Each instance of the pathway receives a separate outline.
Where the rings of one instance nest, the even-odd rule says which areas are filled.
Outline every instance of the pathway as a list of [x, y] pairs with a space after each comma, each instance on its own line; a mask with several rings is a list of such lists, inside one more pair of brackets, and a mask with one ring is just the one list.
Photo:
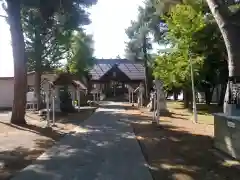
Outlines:
[[39, 158], [35, 164], [29, 166], [22, 171], [14, 178], [11, 180], [45, 180], [49, 179], [54, 180], [153, 180], [148, 169], [140, 148], [134, 134], [131, 126], [123, 121], [120, 121], [128, 118], [124, 114], [124, 109], [121, 103], [110, 102], [105, 104], [94, 113], [83, 125], [76, 129], [76, 132], [63, 138], [59, 143], [41, 156]]

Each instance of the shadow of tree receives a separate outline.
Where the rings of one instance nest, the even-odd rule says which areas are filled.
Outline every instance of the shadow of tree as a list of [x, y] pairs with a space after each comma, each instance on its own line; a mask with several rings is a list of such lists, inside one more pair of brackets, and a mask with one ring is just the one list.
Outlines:
[[[116, 114], [110, 110], [109, 112], [101, 111], [96, 112], [94, 122], [90, 119], [80, 126], [78, 132], [66, 135], [59, 144], [46, 151], [45, 155], [43, 155], [32, 165], [16, 176], [17, 178], [26, 179], [26, 180], [35, 178], [46, 179], [81, 179], [83, 178], [88, 180], [97, 179], [113, 179], [118, 180], [123, 179], [130, 180], [135, 179], [142, 180], [148, 180], [149, 173], [146, 169], [146, 165], [141, 153], [140, 148], [136, 148], [137, 144], [134, 134], [131, 130], [131, 125], [126, 123], [116, 123], [119, 118], [124, 117], [124, 114]], [[126, 162], [126, 158], [131, 160]], [[99, 121], [95, 118], [99, 118]]]
[[[142, 174], [146, 166], [148, 166], [154, 179], [173, 180], [239, 180], [239, 170], [225, 166], [221, 163], [219, 158], [212, 153], [212, 138], [208, 136], [192, 134], [188, 131], [184, 131], [176, 126], [167, 124], [162, 124], [158, 126], [151, 124], [151, 117], [128, 113], [124, 109], [130, 110], [136, 109], [132, 107], [112, 106], [101, 106], [108, 109], [104, 111], [97, 111], [95, 115], [99, 120], [91, 121], [91, 117], [88, 121], [80, 126], [77, 132], [67, 135], [61, 140], [61, 144], [58, 144], [49, 150], [32, 165], [19, 174], [18, 177], [25, 180], [37, 178], [48, 179], [84, 179], [88, 180], [97, 179], [112, 179], [117, 180], [124, 179], [129, 180], [140, 179], [147, 180], [146, 174]], [[135, 136], [136, 135], [143, 153], [148, 164], [138, 158], [140, 152], [135, 147]], [[130, 131], [133, 126], [135, 135]], [[38, 146], [42, 146], [40, 141]]]
[[11, 178], [15, 173], [28, 165], [33, 163], [44, 151], [54, 145], [55, 141], [51, 139], [47, 139], [49, 140], [36, 140], [36, 145], [37, 147], [33, 149], [23, 148], [25, 147], [20, 146], [11, 151], [4, 151], [0, 152], [0, 161], [2, 164], [2, 168], [0, 168], [0, 179], [3, 180], [7, 180]]
[[[24, 148], [24, 146], [20, 146], [12, 150], [0, 151], [0, 180], [6, 180], [11, 178], [13, 174], [35, 161], [41, 154], [54, 145], [56, 141], [60, 140], [66, 134], [58, 130], [50, 128], [45, 128], [42, 126], [31, 124], [24, 125], [20, 126], [5, 122], [0, 121], [0, 123], [13, 128], [23, 131], [34, 133], [42, 136], [48, 138], [40, 139], [35, 139], [35, 147], [32, 149]], [[56, 118], [56, 122], [60, 122], [62, 125], [69, 124], [79, 125], [91, 115], [92, 115], [96, 108], [91, 108], [89, 109], [84, 109], [80, 113], [64, 114], [57, 114]], [[35, 120], [30, 122], [33, 123], [39, 121], [39, 119], [36, 119], [37, 115], [34, 116], [30, 114], [28, 118], [32, 118]], [[21, 144], [21, 142], [18, 143]]]
[[[198, 114], [209, 114], [221, 112], [223, 111], [223, 107], [216, 105], [218, 104], [213, 103], [209, 105], [207, 105], [203, 103], [198, 103], [196, 104], [197, 106]], [[189, 109], [185, 108], [184, 109], [184, 105], [183, 102], [179, 101], [168, 101], [169, 103], [170, 108], [173, 108], [177, 110], [185, 110], [192, 111], [191, 108], [192, 107], [190, 104]]]
[[75, 125], [79, 125], [79, 123], [81, 123], [85, 120], [95, 112], [96, 108], [92, 108], [90, 109], [86, 109], [82, 110], [79, 112], [67, 114], [63, 114], [61, 113], [56, 116], [56, 122], [65, 123], [71, 123]]
[[21, 126], [3, 122], [0, 121], [0, 124], [5, 124], [3, 125], [9, 126], [15, 128], [19, 130], [26, 131], [33, 133], [34, 133], [46, 136], [47, 137], [54, 139], [58, 139], [61, 134], [58, 134], [60, 133], [50, 128], [39, 127], [39, 126], [34, 125], [30, 124], [22, 125]]
[[[132, 126], [137, 137], [143, 153], [147, 162], [149, 163], [150, 169], [154, 179], [175, 180], [237, 180], [240, 176], [240, 171], [236, 168], [224, 166], [221, 161], [221, 159], [213, 154], [213, 139], [209, 136], [193, 134], [191, 132], [180, 129], [172, 124], [170, 125], [165, 123], [158, 126], [151, 123], [151, 118], [137, 115], [131, 115], [130, 117], [134, 122]], [[147, 121], [150, 123], [139, 123], [143, 121]]]

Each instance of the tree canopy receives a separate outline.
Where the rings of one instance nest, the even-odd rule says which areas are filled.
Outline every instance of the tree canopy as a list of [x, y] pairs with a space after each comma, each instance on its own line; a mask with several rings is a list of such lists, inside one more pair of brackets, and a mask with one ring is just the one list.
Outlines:
[[96, 3], [96, 0], [38, 0], [34, 1], [30, 0], [6, 0], [7, 3], [6, 10], [8, 14], [8, 21], [10, 25], [10, 28], [13, 45], [14, 69], [15, 80], [14, 87], [14, 100], [11, 121], [12, 123], [21, 124], [25, 124], [26, 122], [24, 118], [25, 114], [26, 100], [27, 72], [27, 62], [29, 69], [34, 69], [38, 75], [37, 78], [36, 88], [39, 96], [40, 87], [39, 86], [40, 82], [39, 78], [42, 71], [46, 68], [50, 68], [57, 65], [59, 60], [64, 58], [69, 54], [67, 52], [71, 43], [70, 42], [73, 30], [77, 30], [81, 26], [90, 22], [88, 18], [87, 8]]
[[193, 63], [194, 75], [197, 89], [211, 95], [216, 85], [226, 83], [227, 72], [226, 63], [226, 52], [222, 36], [217, 26], [217, 24], [208, 7], [205, 1], [201, 0], [194, 1], [186, 0], [181, 1], [179, 0], [174, 1], [166, 0], [147, 0], [144, 6], [139, 9], [139, 15], [137, 20], [133, 22], [126, 32], [129, 38], [127, 45], [126, 52], [133, 55], [137, 60], [137, 57], [143, 57], [142, 45], [143, 41], [142, 36], [148, 38], [152, 36], [154, 37], [154, 41], [147, 41], [149, 45], [147, 47], [151, 48], [153, 43], [164, 44], [170, 46], [172, 50], [170, 51], [160, 52], [151, 57], [156, 60], [154, 62], [153, 72], [155, 78], [163, 80], [166, 90], [171, 90], [177, 88], [190, 88], [191, 83], [190, 72], [190, 67], [189, 60], [191, 59]]
[[69, 57], [67, 64], [71, 73], [78, 75], [80, 77], [84, 74], [85, 76], [85, 74], [91, 65], [93, 65], [93, 51], [94, 51], [93, 47], [93, 43], [92, 36], [90, 35], [88, 35], [82, 31], [78, 31], [80, 32], [75, 32], [73, 36], [72, 37], [72, 41], [70, 46], [71, 48], [69, 49], [71, 49]]

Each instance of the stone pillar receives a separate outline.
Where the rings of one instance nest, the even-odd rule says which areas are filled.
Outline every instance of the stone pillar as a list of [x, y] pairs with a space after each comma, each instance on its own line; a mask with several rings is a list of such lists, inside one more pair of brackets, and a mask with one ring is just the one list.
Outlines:
[[55, 89], [53, 86], [52, 91], [52, 118], [53, 116], [52, 122], [54, 126], [55, 124]]
[[61, 111], [60, 106], [60, 95], [59, 90], [60, 92], [60, 87], [59, 86], [55, 86], [55, 112], [60, 112]]
[[166, 106], [166, 102], [165, 95], [163, 89], [163, 85], [161, 81], [159, 80], [155, 80], [155, 83], [157, 95], [157, 103], [159, 107], [158, 110], [159, 108], [159, 112], [166, 112], [168, 111]]
[[143, 107], [143, 96], [145, 91], [143, 83], [140, 83], [139, 90], [139, 106], [142, 107]]
[[81, 101], [80, 96], [81, 96], [80, 91], [80, 90], [81, 89], [77, 88], [77, 97], [78, 103], [77, 104], [78, 108], [78, 112], [80, 112]]

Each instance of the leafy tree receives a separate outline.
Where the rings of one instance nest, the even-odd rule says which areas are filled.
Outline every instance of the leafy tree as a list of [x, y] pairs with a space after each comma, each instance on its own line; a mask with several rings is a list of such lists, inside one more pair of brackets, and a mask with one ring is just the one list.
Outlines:
[[[40, 0], [36, 1], [28, 0], [6, 0], [8, 7], [7, 5], [8, 20], [10, 25], [10, 29], [12, 38], [13, 53], [14, 63], [14, 73], [15, 77], [14, 90], [14, 98], [11, 122], [17, 124], [24, 124], [26, 123], [24, 118], [25, 114], [26, 94], [27, 79], [26, 78], [26, 64], [27, 62], [25, 52], [25, 46], [22, 28], [21, 21], [21, 7], [31, 8], [38, 9], [42, 17], [47, 24], [52, 22], [52, 18], [56, 12], [62, 12], [59, 14], [63, 14], [69, 17], [76, 17], [75, 15], [84, 12], [85, 7], [97, 2], [93, 0], [84, 1], [80, 0]], [[73, 10], [77, 8], [77, 12]], [[79, 18], [83, 18], [80, 15]], [[67, 21], [70, 23], [73, 21]]]
[[86, 73], [91, 65], [93, 65], [93, 43], [92, 36], [88, 35], [84, 32], [82, 31], [78, 31], [73, 35], [72, 40], [70, 55], [67, 65], [68, 66], [71, 73], [75, 74], [79, 77], [80, 77]]
[[173, 88], [180, 87], [184, 88], [185, 102], [185, 106], [188, 106], [188, 102], [190, 98], [190, 90], [191, 84], [190, 69], [189, 58], [191, 58], [193, 63], [194, 69], [194, 75], [199, 76], [201, 68], [203, 64], [203, 57], [199, 55], [194, 54], [191, 47], [195, 45], [193, 38], [193, 34], [203, 29], [206, 25], [204, 20], [203, 15], [200, 10], [193, 9], [193, 6], [185, 4], [178, 4], [170, 9], [169, 13], [164, 17], [166, 23], [168, 27], [167, 37], [168, 39], [174, 47], [175, 51], [158, 57], [156, 61], [154, 72], [155, 77], [163, 80], [164, 83], [168, 90], [172, 90]]
[[[152, 80], [151, 75], [151, 68], [150, 69], [152, 62], [149, 60], [153, 59], [148, 52], [151, 50], [152, 46], [151, 36], [153, 36], [155, 42], [160, 43], [167, 42], [164, 37], [167, 29], [166, 24], [164, 20], [160, 15], [162, 15], [168, 12], [169, 8], [174, 5], [181, 2], [181, 0], [146, 0], [144, 6], [139, 8], [138, 20], [132, 22], [130, 27], [125, 31], [128, 36], [129, 40], [126, 44], [126, 55], [129, 59], [138, 60], [143, 60], [145, 65], [146, 87], [147, 90], [151, 88], [151, 84]], [[146, 95], [149, 93], [146, 91]]]
[[[153, 73], [156, 79], [160, 79], [163, 81], [164, 85], [164, 89], [169, 92], [170, 90], [170, 92], [176, 89], [178, 90], [179, 88], [184, 89], [185, 102], [185, 106], [188, 107], [189, 102], [191, 98], [190, 96], [191, 88], [191, 83], [190, 68], [188, 55], [186, 51], [182, 51], [176, 50], [175, 52], [167, 53], [158, 57], [155, 61], [155, 64]], [[195, 76], [199, 76], [201, 67], [202, 67], [203, 63], [203, 58], [199, 56], [194, 57], [194, 56], [190, 58], [192, 58], [194, 69], [194, 74]]]
[[[206, 0], [213, 15], [217, 23], [223, 37], [227, 51], [228, 57], [228, 61], [229, 79], [232, 79], [237, 80], [240, 75], [240, 60], [239, 62], [240, 52], [238, 47], [239, 39], [239, 14], [240, 16], [239, 1], [237, 0]], [[229, 86], [226, 92], [226, 98], [230, 96], [227, 96], [229, 91]], [[226, 103], [226, 108], [228, 105], [228, 103]], [[231, 105], [229, 108], [233, 108]], [[235, 111], [231, 111], [229, 112], [233, 112]]]
[[[182, 56], [185, 50], [187, 59], [191, 56], [191, 58], [201, 59], [200, 64], [194, 64], [194, 70], [198, 72], [197, 74], [195, 71], [195, 75], [196, 85], [197, 89], [205, 92], [206, 98], [206, 103], [210, 103], [212, 98], [212, 94], [214, 89], [216, 85], [225, 83], [227, 70], [226, 67], [226, 60], [225, 50], [222, 38], [220, 32], [218, 31], [216, 23], [210, 14], [208, 14], [209, 10], [205, 3], [201, 1], [194, 2], [189, 2], [177, 5], [171, 8], [169, 13], [165, 15], [165, 21], [167, 25], [168, 29], [167, 34], [168, 41], [176, 48], [175, 52], [181, 52], [178, 56]], [[178, 72], [179, 67], [184, 68], [176, 62], [174, 65], [177, 65], [176, 70], [170, 69], [170, 71], [167, 67], [163, 68], [168, 72], [168, 79], [165, 78], [166, 86], [167, 84], [169, 90], [180, 87], [185, 87], [185, 91], [187, 86], [181, 83], [183, 82], [189, 84], [189, 81], [177, 78], [176, 74], [180, 73], [184, 70], [182, 69]], [[173, 54], [168, 55], [168, 59], [174, 59], [171, 61], [175, 62]], [[160, 67], [165, 65], [165, 62], [158, 63]], [[154, 74], [159, 74], [162, 72], [158, 70], [159, 72]], [[159, 59], [167, 58], [163, 56]], [[181, 58], [182, 62], [184, 61], [184, 58]]]
[[7, 5], [8, 21], [10, 26], [10, 30], [12, 39], [13, 57], [14, 61], [14, 98], [12, 112], [11, 122], [15, 124], [25, 124], [25, 118], [26, 94], [27, 81], [26, 76], [27, 70], [26, 66], [26, 62], [25, 47], [24, 40], [21, 23], [21, 13], [20, 15], [21, 7], [21, 1], [17, 0], [7, 0]]
[[[193, 39], [196, 44], [192, 47], [192, 51], [196, 54], [204, 57], [204, 63], [200, 75], [197, 80], [197, 86], [198, 90], [205, 92], [206, 104], [210, 104], [212, 97], [213, 92], [216, 86], [220, 84], [222, 85], [221, 93], [225, 91], [225, 87], [227, 79], [228, 69], [227, 70], [226, 50], [224, 44], [223, 39], [215, 21], [211, 21], [213, 20], [207, 22], [206, 26], [204, 28], [193, 35]], [[220, 99], [219, 104], [222, 104], [223, 100], [223, 94]]]
[[[71, 9], [73, 11], [71, 16], [68, 14], [62, 14], [60, 10], [55, 12], [52, 16], [51, 19], [46, 21], [43, 17], [39, 9], [33, 8], [23, 8], [22, 11], [23, 26], [25, 38], [26, 45], [26, 49], [28, 56], [28, 69], [34, 71], [35, 71], [35, 91], [38, 102], [39, 109], [41, 100], [40, 96], [40, 92], [41, 76], [43, 72], [52, 70], [60, 65], [59, 61], [62, 60], [67, 59], [70, 50], [70, 46], [72, 35], [74, 30], [78, 30], [80, 25], [87, 25], [90, 21], [85, 13], [81, 12], [78, 13], [78, 6]], [[82, 16], [82, 18], [78, 18]]]
[[126, 34], [127, 34], [130, 40], [127, 44], [126, 52], [128, 57], [136, 61], [137, 60], [141, 60], [144, 62], [145, 72], [145, 80], [146, 98], [147, 100], [149, 96], [149, 92], [152, 85], [151, 84], [152, 80], [151, 75], [149, 68], [149, 61], [150, 59], [148, 51], [151, 49], [151, 45], [149, 35], [149, 29], [147, 25], [144, 20], [145, 16], [144, 8], [140, 7], [139, 8], [139, 12], [138, 19], [136, 22], [132, 22], [131, 26], [126, 30]]

